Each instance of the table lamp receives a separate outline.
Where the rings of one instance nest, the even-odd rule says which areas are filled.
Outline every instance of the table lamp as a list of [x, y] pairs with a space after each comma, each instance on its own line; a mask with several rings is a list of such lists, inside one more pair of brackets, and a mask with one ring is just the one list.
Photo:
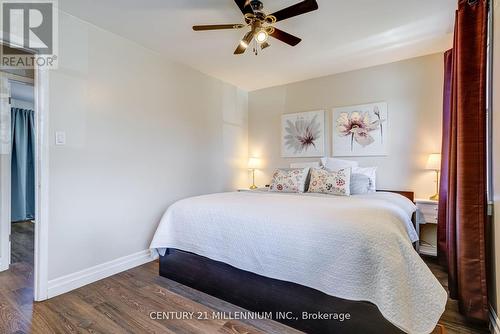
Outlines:
[[250, 187], [250, 189], [257, 189], [257, 187], [255, 184], [255, 170], [259, 168], [260, 168], [261, 160], [257, 158], [249, 158], [248, 163], [248, 169], [252, 171], [252, 184]]
[[437, 153], [434, 153], [429, 155], [425, 169], [430, 170], [432, 170], [436, 172], [436, 191], [435, 195], [431, 196], [430, 199], [435, 201], [439, 200], [439, 176], [441, 165], [441, 154]]

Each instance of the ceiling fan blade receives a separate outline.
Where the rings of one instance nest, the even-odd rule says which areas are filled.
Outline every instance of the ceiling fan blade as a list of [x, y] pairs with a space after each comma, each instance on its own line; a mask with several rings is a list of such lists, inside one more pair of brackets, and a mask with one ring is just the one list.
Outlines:
[[276, 17], [276, 22], [280, 21], [296, 16], [310, 12], [318, 9], [319, 7], [316, 0], [305, 0], [301, 2], [286, 8], [278, 11], [270, 15]]
[[295, 46], [301, 42], [301, 39], [297, 37], [283, 31], [276, 28], [274, 28], [274, 31], [270, 34], [269, 35], [283, 42], [292, 46]]
[[219, 30], [228, 29], [240, 29], [246, 26], [243, 24], [220, 24], [218, 25], [199, 25], [193, 26], [193, 30], [196, 31]]
[[250, 5], [250, 0], [234, 0], [237, 5], [240, 9], [243, 14], [243, 15], [248, 14], [252, 14], [254, 13], [252, 8]]
[[234, 53], [236, 55], [243, 54], [246, 50], [251, 42], [254, 36], [254, 31], [251, 31], [247, 33], [239, 43]]

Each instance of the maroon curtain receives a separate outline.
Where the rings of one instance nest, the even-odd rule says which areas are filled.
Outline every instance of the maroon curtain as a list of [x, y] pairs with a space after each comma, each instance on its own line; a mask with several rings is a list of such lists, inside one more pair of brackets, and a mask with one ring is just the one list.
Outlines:
[[485, 233], [487, 212], [486, 181], [486, 80], [487, 48], [487, 19], [488, 7], [487, 0], [459, 0], [456, 15], [453, 49], [445, 53], [445, 74], [443, 124], [442, 165], [438, 228], [438, 252], [440, 259], [448, 267], [450, 296], [459, 301], [460, 311], [470, 319], [487, 320], [488, 316], [486, 257], [486, 242]]
[[[449, 267], [447, 263], [447, 243], [454, 244], [454, 240], [447, 241], [448, 237], [446, 232], [447, 228], [446, 220], [447, 212], [449, 175], [448, 170], [450, 165], [449, 152], [450, 147], [451, 119], [451, 110], [453, 63], [453, 49], [444, 52], [444, 76], [443, 99], [443, 111], [442, 134], [442, 146], [441, 150], [442, 154], [441, 166], [439, 198], [438, 229], [438, 258], [441, 265]], [[454, 274], [454, 270], [449, 270], [449, 277]], [[449, 281], [456, 281], [454, 278]]]

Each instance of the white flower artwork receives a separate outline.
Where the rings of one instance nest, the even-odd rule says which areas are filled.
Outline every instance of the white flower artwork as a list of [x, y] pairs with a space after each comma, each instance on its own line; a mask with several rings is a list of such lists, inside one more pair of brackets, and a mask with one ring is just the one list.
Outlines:
[[386, 102], [377, 103], [338, 108], [333, 108], [333, 122], [332, 126], [333, 132], [333, 156], [386, 156], [388, 152], [388, 108]]
[[325, 145], [324, 138], [325, 140], [324, 131], [325, 126], [324, 119], [324, 111], [315, 111], [291, 114], [286, 114], [282, 116], [282, 157], [319, 157], [324, 156]]

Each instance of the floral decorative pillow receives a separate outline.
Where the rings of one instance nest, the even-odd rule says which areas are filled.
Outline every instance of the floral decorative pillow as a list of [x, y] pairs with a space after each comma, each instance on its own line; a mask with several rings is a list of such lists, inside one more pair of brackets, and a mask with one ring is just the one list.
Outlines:
[[332, 195], [350, 196], [350, 187], [351, 169], [347, 168], [341, 169], [337, 171], [332, 171], [320, 168], [312, 168], [311, 173], [309, 187], [308, 192], [315, 193], [334, 194]]
[[309, 168], [300, 168], [296, 169], [277, 169], [273, 172], [272, 181], [270, 186], [269, 191], [276, 192], [301, 193], [305, 191], [306, 182], [309, 172]]

